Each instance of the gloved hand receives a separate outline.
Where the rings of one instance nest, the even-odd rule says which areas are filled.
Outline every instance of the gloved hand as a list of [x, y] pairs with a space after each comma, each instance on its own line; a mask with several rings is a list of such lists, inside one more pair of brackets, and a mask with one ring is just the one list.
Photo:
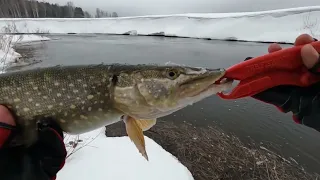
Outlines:
[[[12, 180], [19, 179], [56, 180], [56, 174], [61, 170], [64, 165], [67, 153], [63, 140], [63, 132], [57, 123], [52, 118], [40, 119], [38, 126], [38, 134], [39, 138], [35, 144], [28, 148], [22, 147], [15, 147], [13, 148], [5, 147], [10, 140], [10, 136], [14, 136], [15, 124], [13, 118], [8, 110], [0, 106], [0, 128], [0, 175], [1, 179], [8, 179]], [[2, 116], [5, 119], [1, 119]]]
[[[279, 86], [271, 88], [263, 92], [257, 94], [252, 97], [263, 102], [274, 105], [281, 111], [285, 113], [289, 112], [293, 112], [293, 118], [296, 123], [302, 124], [320, 131], [320, 82], [307, 87], [287, 86]], [[316, 74], [320, 76], [320, 60], [319, 53], [310, 45], [305, 45], [301, 51], [302, 58], [305, 65], [309, 70], [311, 72]], [[303, 34], [298, 37], [295, 42], [295, 45], [304, 45], [316, 40], [309, 35]], [[274, 52], [282, 48], [277, 44], [271, 44], [268, 49], [269, 53]], [[251, 59], [253, 57], [247, 57], [245, 60]]]

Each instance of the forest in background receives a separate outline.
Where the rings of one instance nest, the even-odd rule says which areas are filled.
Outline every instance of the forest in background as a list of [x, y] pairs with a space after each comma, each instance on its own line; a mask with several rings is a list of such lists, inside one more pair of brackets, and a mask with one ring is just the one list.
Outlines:
[[75, 6], [73, 2], [69, 1], [65, 5], [53, 4], [43, 1], [29, 0], [0, 0], [0, 18], [91, 18], [96, 17], [94, 18], [113, 17], [118, 17], [118, 14], [115, 12], [110, 12], [104, 11], [98, 8], [96, 9], [96, 13], [93, 15], [86, 11], [85, 11], [80, 7]]

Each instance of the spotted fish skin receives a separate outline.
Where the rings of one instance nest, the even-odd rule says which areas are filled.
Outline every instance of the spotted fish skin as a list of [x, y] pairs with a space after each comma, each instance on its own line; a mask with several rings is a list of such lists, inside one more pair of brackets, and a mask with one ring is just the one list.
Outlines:
[[80, 134], [121, 121], [124, 115], [136, 120], [154, 120], [172, 113], [181, 109], [190, 104], [197, 102], [222, 90], [228, 89], [231, 85], [227, 83], [214, 84], [225, 74], [225, 69], [209, 69], [181, 66], [135, 65], [111, 64], [107, 65], [101, 64], [95, 65], [57, 66], [0, 74], [0, 104], [7, 106], [15, 115], [17, 124], [20, 130], [14, 138], [10, 145], [30, 145], [37, 140], [37, 121], [43, 117], [51, 117], [56, 120], [64, 132], [71, 134]]
[[122, 113], [112, 107], [112, 95], [113, 83], [115, 76], [111, 71], [116, 69], [109, 65], [92, 65], [84, 66], [68, 66], [64, 67], [60, 66], [18, 72], [8, 73], [0, 75], [0, 104], [6, 105], [15, 114], [17, 123], [21, 128], [22, 133], [13, 142], [17, 144], [32, 144], [36, 139], [36, 122], [42, 117], [54, 117], [65, 132], [72, 134], [76, 134], [85, 132], [119, 121]]

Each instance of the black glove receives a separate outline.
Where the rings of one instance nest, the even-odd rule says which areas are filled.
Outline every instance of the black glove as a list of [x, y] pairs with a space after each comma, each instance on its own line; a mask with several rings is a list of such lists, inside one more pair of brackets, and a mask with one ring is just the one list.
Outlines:
[[57, 123], [53, 119], [47, 118], [39, 121], [38, 126], [38, 134], [39, 138], [35, 144], [28, 148], [22, 147], [6, 148], [0, 149], [0, 175], [1, 179], [20, 180], [24, 179], [29, 180], [29, 179], [46, 180], [56, 180], [56, 174], [61, 170], [64, 165], [67, 154], [65, 146], [63, 140], [63, 133], [61, 129]]
[[[296, 123], [302, 124], [312, 128], [320, 132], [320, 81], [308, 87], [301, 87], [285, 85], [274, 87], [253, 96], [252, 97], [263, 102], [274, 105], [281, 111], [285, 113], [289, 112], [293, 112], [293, 118]], [[315, 74], [320, 75], [320, 57], [319, 60], [314, 67], [308, 70]], [[250, 59], [253, 57], [247, 57], [245, 61]]]
[[43, 119], [39, 121], [38, 126], [38, 139], [37, 143], [30, 147], [30, 154], [32, 154], [35, 160], [36, 160], [40, 163], [42, 168], [46, 174], [48, 174], [50, 178], [55, 178], [56, 174], [59, 172], [64, 165], [65, 159], [67, 155], [64, 142], [63, 141], [63, 132], [59, 125], [51, 118], [46, 118], [48, 119]]

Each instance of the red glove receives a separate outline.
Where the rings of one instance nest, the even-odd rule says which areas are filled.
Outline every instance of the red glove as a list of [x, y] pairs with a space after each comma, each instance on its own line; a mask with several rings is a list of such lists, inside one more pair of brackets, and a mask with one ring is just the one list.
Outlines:
[[9, 138], [12, 133], [16, 128], [15, 126], [15, 122], [13, 116], [12, 116], [10, 111], [4, 106], [2, 106], [0, 105], [0, 140], [0, 149], [2, 148]]
[[2, 148], [9, 138], [12, 133], [12, 130], [16, 129], [14, 128], [16, 127], [5, 123], [0, 122], [0, 148]]

